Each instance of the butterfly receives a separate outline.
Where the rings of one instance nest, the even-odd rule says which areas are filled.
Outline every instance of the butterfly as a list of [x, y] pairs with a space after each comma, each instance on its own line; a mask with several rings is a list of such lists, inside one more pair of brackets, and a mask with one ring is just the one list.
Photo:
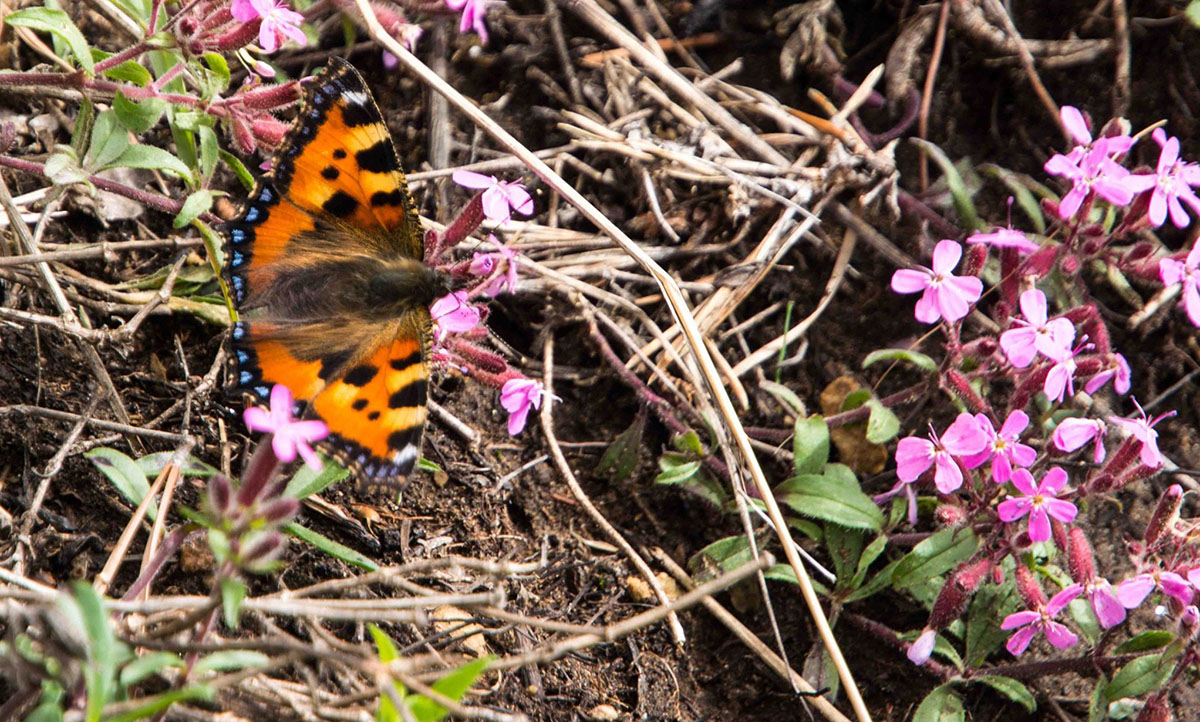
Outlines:
[[275, 383], [288, 386], [306, 414], [323, 420], [331, 433], [318, 447], [350, 469], [365, 487], [399, 487], [419, 458], [427, 411], [431, 325], [429, 303], [452, 290], [448, 275], [423, 263], [424, 245], [416, 209], [388, 129], [361, 75], [346, 61], [334, 58], [305, 88], [301, 112], [239, 214], [226, 225], [226, 278], [240, 318], [229, 335], [234, 384], [258, 403], [265, 404]]

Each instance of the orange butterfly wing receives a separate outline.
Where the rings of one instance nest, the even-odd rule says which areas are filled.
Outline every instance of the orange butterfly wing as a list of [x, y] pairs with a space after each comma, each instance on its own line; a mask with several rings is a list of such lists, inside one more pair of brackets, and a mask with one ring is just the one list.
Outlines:
[[415, 206], [381, 114], [360, 75], [346, 62], [336, 59], [306, 88], [305, 101], [295, 124], [238, 218], [227, 225], [227, 274], [235, 303], [245, 315], [232, 331], [231, 344], [235, 384], [264, 403], [273, 384], [282, 383], [331, 429], [321, 446], [369, 485], [392, 485], [411, 473], [417, 459], [427, 412], [428, 350], [431, 323], [424, 299], [392, 319], [379, 319], [363, 294], [353, 290], [364, 269], [422, 267], [423, 244]]

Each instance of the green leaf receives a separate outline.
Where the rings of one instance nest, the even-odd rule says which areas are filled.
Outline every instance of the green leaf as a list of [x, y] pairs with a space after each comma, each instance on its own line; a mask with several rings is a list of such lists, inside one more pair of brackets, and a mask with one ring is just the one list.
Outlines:
[[981, 683], [992, 688], [1013, 702], [1021, 706], [1029, 713], [1033, 713], [1037, 708], [1036, 700], [1034, 696], [1022, 682], [1008, 677], [993, 675], [981, 675], [971, 678], [971, 681]]
[[[808, 474], [788, 479], [775, 490], [776, 498], [799, 514], [855, 529], [863, 529], [880, 532], [883, 524], [883, 514], [873, 500], [862, 492], [853, 476], [853, 472], [849, 472], [849, 484], [842, 473], [820, 475]], [[831, 469], [842, 465], [829, 465]]]
[[368, 628], [377, 648], [380, 661], [386, 664], [399, 659], [399, 652], [393, 640], [379, 627], [373, 623], [368, 623]]
[[214, 52], [207, 52], [202, 56], [209, 69], [218, 80], [218, 86], [214, 88], [215, 92], [222, 92], [229, 87], [231, 77], [230, 70], [227, 62], [221, 54]]
[[62, 10], [44, 7], [33, 7], [8, 14], [4, 19], [7, 24], [26, 27], [36, 30], [51, 33], [66, 45], [89, 76], [94, 74], [94, 64], [88, 44], [84, 36], [69, 16]]
[[906, 349], [880, 349], [869, 353], [864, 359], [861, 365], [864, 369], [880, 361], [897, 361], [909, 363], [921, 370], [933, 373], [938, 372], [938, 365], [929, 355]]
[[949, 571], [970, 557], [975, 551], [978, 545], [978, 539], [970, 529], [945, 528], [939, 531], [922, 541], [900, 561], [893, 573], [892, 580], [893, 585], [898, 588], [910, 587]]
[[375, 571], [379, 569], [379, 565], [367, 557], [314, 531], [308, 529], [294, 522], [290, 522], [282, 528], [286, 533], [301, 541], [307, 543], [333, 557], [367, 571]]
[[260, 652], [249, 650], [224, 650], [211, 653], [198, 660], [192, 669], [197, 675], [210, 671], [228, 671], [259, 667], [264, 667], [271, 661], [268, 656]]
[[694, 555], [689, 561], [689, 569], [697, 576], [710, 575], [714, 566], [723, 571], [730, 571], [750, 562], [754, 558], [748, 540], [744, 535], [725, 537], [706, 546]]
[[302, 500], [314, 494], [319, 493], [330, 486], [349, 477], [351, 473], [341, 465], [330, 463], [323, 463], [321, 472], [315, 471], [307, 465], [302, 465], [285, 488], [284, 495]]
[[103, 75], [111, 79], [125, 82], [142, 87], [146, 86], [154, 79], [149, 71], [143, 66], [131, 59], [103, 71]]
[[235, 175], [245, 190], [249, 192], [255, 187], [255, 181], [253, 176], [239, 159], [227, 151], [223, 150], [219, 150], [218, 154], [220, 159], [226, 164]]
[[127, 132], [121, 125], [114, 111], [110, 109], [99, 114], [96, 118], [93, 126], [87, 154], [83, 164], [85, 168], [100, 170], [112, 163], [126, 151], [130, 143]]
[[[135, 461], [120, 451], [103, 447], [90, 450], [84, 454], [114, 485], [121, 494], [135, 506], [140, 505], [149, 492], [150, 485], [145, 475]], [[147, 510], [147, 516], [152, 520], [156, 517], [157, 511], [156, 506], [152, 501]]]
[[1139, 697], [1160, 688], [1170, 677], [1175, 667], [1174, 660], [1164, 660], [1162, 653], [1136, 658], [1120, 669], [1105, 688], [1104, 696], [1111, 702], [1128, 697]]
[[965, 714], [961, 700], [953, 690], [950, 684], [943, 684], [928, 694], [917, 708], [912, 718], [912, 722], [961, 722], [965, 720]]
[[237, 629], [240, 623], [240, 611], [247, 592], [247, 586], [241, 581], [231, 577], [225, 577], [220, 580], [220, 589], [223, 614], [226, 626], [231, 629]]
[[853, 577], [849, 584], [845, 586], [849, 589], [858, 589], [861, 585], [870, 566], [883, 552], [886, 548], [888, 539], [886, 535], [880, 534], [865, 549], [860, 556], [858, 564]]
[[166, 668], [171, 667], [184, 668], [186, 663], [177, 655], [169, 652], [150, 652], [125, 665], [120, 672], [120, 686], [127, 688], [135, 685]]
[[1104, 689], [1107, 685], [1107, 681], [1104, 675], [1101, 674], [1094, 688], [1089, 700], [1088, 717], [1088, 722], [1106, 722], [1108, 719], [1107, 710], [1108, 708], [1107, 701], [1104, 695]]
[[189, 195], [183, 204], [180, 211], [173, 221], [173, 227], [178, 229], [187, 226], [201, 214], [211, 209], [214, 199], [214, 192], [206, 189], [196, 191]]
[[64, 716], [60, 703], [52, 701], [44, 701], [25, 717], [24, 722], [63, 722]]
[[[431, 685], [433, 690], [456, 702], [461, 700], [469, 689], [471, 684], [482, 675], [493, 658], [485, 657], [467, 663], [450, 672]], [[436, 722], [442, 719], [448, 714], [448, 710], [422, 695], [412, 695], [405, 700], [416, 722]]]
[[628, 479], [636, 467], [646, 424], [646, 414], [638, 413], [633, 422], [627, 429], [617, 436], [605, 451], [596, 468], [597, 474], [608, 474], [618, 481], [622, 481]]
[[828, 425], [822, 416], [814, 414], [806, 418], [797, 418], [794, 428], [793, 450], [794, 456], [794, 470], [797, 475], [820, 474], [828, 462], [830, 450], [830, 442]]
[[[157, 477], [162, 471], [166, 464], [174, 458], [176, 452], [170, 451], [148, 454], [137, 459], [135, 463], [146, 477]], [[218, 474], [219, 470], [189, 454], [184, 460], [180, 473], [185, 476], [195, 476], [206, 478]]]
[[824, 525], [826, 547], [834, 566], [834, 573], [840, 583], [845, 583], [851, 580], [861, 555], [864, 543], [864, 531], [852, 529], [839, 524], [832, 523]]
[[45, 161], [43, 171], [47, 178], [55, 185], [64, 186], [87, 181], [88, 175], [79, 164], [78, 160], [69, 146], [59, 146], [57, 150]]
[[[983, 664], [984, 660], [1003, 645], [1011, 633], [1001, 629], [1001, 622], [1009, 614], [1018, 610], [1021, 605], [1020, 599], [1012, 582], [1008, 581], [999, 587], [988, 584], [981, 587], [972, 600], [968, 610], [965, 637], [965, 650], [966, 664], [971, 667], [977, 667]], [[1007, 578], [1011, 579], [1012, 572], [1010, 568], [1006, 573]]]
[[199, 142], [200, 175], [203, 180], [210, 178], [216, 166], [219, 155], [219, 146], [216, 134], [212, 127], [204, 126], [197, 131]]
[[656, 483], [670, 485], [683, 483], [693, 478], [699, 471], [701, 467], [701, 461], [690, 461], [682, 455], [673, 453], [666, 453], [658, 460], [662, 472], [654, 478]]
[[875, 444], [883, 444], [896, 436], [900, 428], [900, 422], [897, 416], [877, 399], [872, 398], [865, 403], [870, 409], [870, 413], [865, 436], [868, 441]]
[[687, 454], [694, 458], [702, 458], [707, 455], [702, 443], [697, 433], [693, 430], [688, 430], [686, 433], [673, 435], [672, 442], [677, 451], [683, 454]]
[[977, 213], [970, 193], [960, 172], [940, 148], [934, 144], [919, 138], [909, 139], [920, 148], [926, 151], [943, 172], [945, 181], [953, 200], [955, 208], [961, 221], [968, 231], [976, 231], [984, 226]]
[[192, 177], [191, 170], [180, 159], [163, 149], [152, 146], [140, 144], [135, 144], [128, 147], [113, 161], [105, 165], [101, 169], [111, 167], [125, 167], [137, 169], [157, 170], [190, 181]]
[[1150, 630], [1139, 634], [1116, 647], [1112, 653], [1117, 654], [1127, 654], [1163, 648], [1175, 640], [1175, 634], [1165, 630]]
[[125, 128], [136, 134], [144, 133], [158, 123], [167, 107], [166, 101], [156, 98], [147, 98], [140, 101], [135, 101], [128, 98], [119, 91], [114, 95], [113, 110], [117, 118]]

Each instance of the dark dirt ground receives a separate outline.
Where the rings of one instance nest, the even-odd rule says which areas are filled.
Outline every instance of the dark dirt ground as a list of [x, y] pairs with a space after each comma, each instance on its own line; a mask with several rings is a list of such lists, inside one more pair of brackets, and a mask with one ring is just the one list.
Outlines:
[[[537, 429], [510, 440], [491, 392], [448, 378], [432, 396], [486, 437], [482, 447], [472, 450], [434, 424], [424, 454], [448, 471], [448, 483], [439, 487], [425, 474], [408, 487], [400, 504], [359, 499], [348, 483], [324, 495], [362, 522], [353, 526], [307, 510], [302, 522], [384, 563], [449, 552], [482, 558], [528, 560], [544, 555], [553, 561], [547, 574], [509, 589], [510, 605], [525, 614], [609, 624], [646, 608], [627, 594], [628, 565], [619, 554], [599, 552], [584, 541], [600, 538], [551, 467], [542, 463], [497, 489], [497, 477], [544, 453]], [[502, 676], [487, 705], [521, 711], [537, 720], [578, 719], [599, 704], [613, 705], [626, 720], [806, 720], [805, 705], [711, 617], [695, 609], [682, 616], [689, 643], [677, 649], [662, 625], [541, 667]], [[740, 531], [736, 519], [677, 489], [653, 485], [655, 460], [669, 436], [651, 421], [638, 468], [628, 481], [615, 482], [593, 473], [603, 447], [633, 421], [638, 403], [599, 361], [579, 319], [561, 317], [551, 299], [521, 293], [493, 303], [493, 329], [518, 352], [536, 360], [545, 334], [555, 333], [558, 364], [574, 369], [574, 382], [559, 382], [556, 430], [586, 491], [608, 519], [637, 546], [660, 547], [682, 563], [708, 542]], [[951, 31], [932, 98], [928, 136], [953, 158], [966, 157], [1037, 175], [1048, 151], [1062, 143], [1019, 71], [962, 34]], [[544, 109], [561, 107], [533, 78], [531, 67], [565, 83], [541, 26], [542, 3], [512, 0], [513, 13], [493, 25], [493, 43], [475, 58], [464, 51], [453, 55], [450, 80], [466, 94], [484, 102], [510, 93], [501, 121], [531, 148], [551, 147], [567, 140]], [[782, 381], [814, 406], [821, 389], [878, 347], [904, 345], [920, 332], [886, 289], [893, 266], [860, 247], [850, 285], [810, 333], [806, 361], [783, 370]], [[66, 458], [35, 531], [35, 577], [50, 585], [94, 575], [123, 527], [129, 509], [78, 450]], [[184, 316], [155, 316], [128, 345], [102, 349], [102, 356], [136, 424], [158, 417], [210, 368], [223, 331]], [[1134, 25], [1130, 118], [1135, 129], [1164, 118], [1192, 157], [1200, 156], [1197, 30], [1182, 22]], [[53, 332], [0, 326], [0, 406], [23, 404], [80, 412], [95, 392], [76, 346]], [[696, 59], [714, 69], [742, 56], [748, 69], [736, 82], [758, 87], [792, 106], [813, 111], [805, 95], [811, 85], [831, 94], [828, 76], [804, 71], [789, 83], [778, 72], [783, 38], [770, 31], [771, 12], [788, 4], [726, 1], [700, 29], [721, 31], [721, 43], [695, 52]], [[896, 649], [845, 622], [836, 630], [875, 720], [905, 720], [935, 682]], [[1155, 400], [1197, 367], [1196, 331], [1177, 313], [1161, 315], [1134, 334], [1119, 332], [1113, 343], [1132, 363], [1137, 397]], [[68, 430], [67, 423], [28, 416], [0, 416], [0, 507], [18, 515]], [[902, 21], [918, 10], [914, 2], [840, 2], [845, 78], [858, 78], [886, 59]], [[409, 169], [423, 167], [427, 97], [416, 83], [384, 73], [374, 50], [352, 56], [372, 84]], [[246, 447], [237, 400], [216, 392], [197, 399], [190, 409], [190, 432], [204, 439], [193, 453], [211, 463], [240, 468]], [[745, 317], [781, 298], [811, 309], [833, 264], [832, 251], [802, 243], [786, 261], [795, 270], [776, 273], [744, 307]], [[1113, 58], [1107, 55], [1081, 67], [1040, 70], [1051, 97], [1105, 119], [1112, 113]], [[1084, 29], [1095, 3], [1011, 3], [1015, 23], [1027, 38], [1104, 37], [1113, 30], [1106, 14]], [[1200, 398], [1189, 381], [1162, 402], [1181, 413], [1163, 428], [1162, 448], [1183, 468], [1200, 467], [1197, 434]], [[795, 590], [774, 583], [772, 600], [795, 667], [815, 636]], [[293, 543], [285, 570], [262, 587], [291, 587], [351, 573], [340, 563]], [[85, 274], [111, 281], [131, 279], [170, 262], [172, 254], [138, 252], [109, 263], [94, 261], [71, 264]], [[1123, 508], [1110, 510], [1112, 548], [1098, 550], [1102, 557], [1121, 559], [1121, 540], [1147, 513], [1153, 494], [1147, 489], [1122, 497]], [[994, 694], [974, 686], [964, 693], [971, 720], [1059, 719], [1049, 709], [1030, 717]], [[921, 627], [925, 613], [911, 599], [875, 599], [853, 611], [903, 630]], [[91, 242], [144, 236], [132, 221], [103, 226], [79, 212], [57, 230]], [[911, 220], [872, 219], [897, 245], [919, 257], [938, 236]], [[1084, 717], [1087, 689], [1054, 677], [1033, 684], [1038, 693], [1056, 695], [1067, 714]], [[618, 223], [645, 211], [645, 200], [591, 191]], [[161, 593], [204, 593], [205, 580], [170, 567], [155, 589]], [[5, 306], [50, 309], [35, 291], [5, 281]], [[726, 255], [696, 262], [683, 273], [692, 278], [742, 260], [746, 248], [731, 248]], [[567, 14], [564, 22], [573, 49], [608, 47]], [[1167, 18], [1171, 2], [1128, 2], [1130, 17]], [[496, 649], [513, 653], [531, 641], [510, 627], [489, 639]], [[771, 636], [762, 605], [752, 605], [739, 616], [765, 640]], [[902, 142], [899, 155], [904, 187], [915, 191], [915, 151]], [[670, 1], [662, 7], [678, 33], [692, 5]], [[890, 127], [899, 116], [878, 109], [863, 113], [869, 128]], [[1104, 311], [1115, 329], [1132, 310], [1115, 297]], [[0, 102], [18, 112], [39, 111], [38, 103], [0, 95]], [[782, 330], [776, 323], [755, 329], [751, 341], [764, 342]], [[782, 420], [751, 412], [747, 425], [783, 427]], [[150, 215], [142, 220], [161, 235], [169, 232], [169, 218]], [[178, 503], [195, 507], [199, 487], [187, 484]], [[924, 424], [921, 406], [902, 418], [908, 430]], [[876, 389], [881, 396], [905, 384], [893, 375]], [[1164, 241], [1178, 248], [1193, 238], [1164, 232]], [[784, 478], [786, 465], [767, 461], [770, 478]], [[993, 189], [993, 219], [1002, 218], [1003, 197]], [[887, 489], [892, 481], [868, 480], [869, 494]], [[105, 443], [133, 454], [125, 439], [110, 436]], [[429, 185], [418, 190], [426, 210], [433, 206]], [[928, 62], [928, 43], [922, 49], [918, 89]], [[169, 450], [169, 442], [148, 442], [144, 451]], [[14, 176], [14, 194], [35, 184]], [[132, 581], [131, 571], [117, 578], [116, 589]], [[88, 445], [105, 434], [88, 431]], [[376, 516], [355, 513], [367, 504]], [[179, 429], [178, 416], [163, 427]]]

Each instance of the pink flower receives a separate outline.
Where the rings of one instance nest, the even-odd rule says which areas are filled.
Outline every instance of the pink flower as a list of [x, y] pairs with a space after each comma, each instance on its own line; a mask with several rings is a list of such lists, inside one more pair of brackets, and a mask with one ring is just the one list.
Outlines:
[[1130, 203], [1135, 192], [1143, 189], [1144, 182], [1133, 178], [1129, 171], [1114, 161], [1111, 156], [1116, 147], [1112, 139], [1100, 138], [1095, 141], [1090, 149], [1077, 153], [1073, 151], [1068, 155], [1056, 154], [1045, 163], [1044, 168], [1047, 173], [1064, 177], [1072, 182], [1072, 188], [1062, 199], [1059, 205], [1059, 216], [1065, 220], [1073, 217], [1084, 201], [1093, 191], [1100, 197], [1116, 206], [1124, 206]]
[[1165, 594], [1176, 599], [1183, 605], [1191, 604], [1193, 595], [1192, 587], [1187, 580], [1177, 573], [1155, 569], [1122, 581], [1117, 588], [1117, 597], [1125, 608], [1132, 609], [1141, 605], [1151, 592], [1158, 588]]
[[540, 409], [543, 399], [546, 395], [541, 383], [535, 380], [520, 378], [514, 378], [505, 382], [501, 390], [501, 405], [510, 415], [508, 422], [508, 433], [512, 436], [519, 434], [524, 428], [530, 408]]
[[1029, 538], [1035, 542], [1048, 541], [1051, 537], [1050, 516], [1063, 523], [1070, 523], [1077, 516], [1077, 508], [1070, 502], [1057, 498], [1067, 482], [1067, 473], [1059, 467], [1052, 467], [1043, 477], [1039, 486], [1035, 487], [1032, 474], [1026, 469], [1016, 469], [1011, 478], [1012, 483], [1023, 496], [1009, 498], [999, 504], [997, 508], [1000, 519], [1005, 522], [1012, 522], [1029, 514]]
[[982, 281], [974, 276], [955, 277], [952, 272], [961, 258], [962, 246], [951, 240], [942, 240], [936, 245], [933, 253], [932, 270], [922, 266], [920, 270], [902, 269], [895, 271], [891, 281], [892, 290], [904, 294], [922, 292], [922, 296], [916, 303], [915, 318], [923, 323], [936, 323], [940, 317], [951, 323], [964, 317], [969, 312], [971, 304], [978, 300], [982, 293]]
[[437, 299], [431, 306], [430, 311], [434, 326], [434, 337], [436, 342], [441, 343], [449, 333], [464, 333], [476, 327], [480, 323], [481, 315], [479, 308], [470, 304], [467, 299], [467, 291], [457, 291]]
[[1081, 344], [1072, 351], [1068, 351], [1058, 358], [1053, 359], [1055, 362], [1048, 372], [1044, 382], [1043, 391], [1050, 401], [1061, 402], [1067, 397], [1074, 396], [1075, 392], [1073, 382], [1077, 365], [1075, 358], [1079, 353], [1093, 346], [1089, 344]]
[[266, 53], [273, 53], [280, 47], [280, 38], [289, 38], [303, 47], [307, 38], [299, 26], [305, 20], [302, 15], [288, 8], [283, 0], [233, 0], [231, 11], [234, 18], [241, 22], [250, 22], [256, 19], [262, 19], [257, 42]]
[[992, 233], [976, 233], [966, 239], [967, 244], [984, 244], [998, 248], [1013, 248], [1023, 255], [1031, 254], [1039, 249], [1039, 245], [1028, 238], [1023, 232], [1009, 228], [998, 228]]
[[288, 463], [294, 460], [298, 454], [310, 468], [316, 471], [322, 470], [322, 462], [309, 444], [325, 438], [329, 432], [326, 424], [318, 420], [292, 420], [293, 397], [289, 387], [276, 383], [270, 393], [270, 412], [259, 407], [249, 407], [244, 412], [244, 423], [249, 430], [273, 433], [272, 448], [276, 456], [281, 462]]
[[[1078, 145], [1067, 155], [1071, 157], [1080, 156], [1092, 146], [1093, 139], [1087, 124], [1080, 111], [1072, 106], [1063, 106], [1060, 110], [1060, 117], [1064, 126]], [[1123, 135], [1121, 136], [1109, 136], [1105, 138], [1108, 152], [1113, 155], [1119, 155], [1127, 152], [1134, 142], [1131, 137]]]
[[1117, 393], [1123, 395], [1131, 389], [1131, 370], [1123, 355], [1117, 353], [1112, 355], [1110, 365], [1090, 379], [1085, 386], [1085, 393], [1092, 394], [1110, 380], [1115, 378], [1114, 389]]
[[1021, 294], [1019, 302], [1024, 319], [1014, 318], [1013, 323], [1019, 325], [1004, 332], [1000, 337], [1000, 345], [1012, 365], [1017, 368], [1027, 368], [1038, 353], [1056, 360], [1069, 351], [1075, 337], [1075, 328], [1069, 319], [1059, 317], [1047, 322], [1047, 302], [1044, 293], [1037, 289], [1028, 289]]
[[913, 663], [919, 666], [924, 664], [930, 657], [934, 648], [936, 640], [936, 633], [933, 629], [925, 628], [917, 639], [912, 642], [907, 652], [908, 659]]
[[451, 10], [462, 11], [459, 29], [460, 34], [464, 34], [473, 28], [480, 38], [481, 43], [486, 45], [488, 41], [488, 35], [484, 20], [488, 4], [492, 0], [446, 0], [446, 6]]
[[954, 457], [977, 454], [983, 450], [987, 443], [987, 438], [971, 414], [961, 413], [940, 438], [930, 429], [930, 440], [913, 437], [902, 439], [898, 444], [896, 453], [897, 475], [903, 484], [912, 484], [931, 466], [936, 465], [934, 481], [939, 493], [946, 494], [953, 492], [962, 485], [963, 475]]
[[1187, 571], [1186, 575], [1187, 579], [1192, 586], [1200, 590], [1200, 567]]
[[1200, 242], [1197, 242], [1189, 252], [1184, 263], [1172, 258], [1162, 258], [1159, 263], [1159, 271], [1162, 282], [1167, 286], [1183, 283], [1183, 303], [1189, 319], [1195, 326], [1200, 326], [1200, 272]]
[[1082, 447], [1089, 441], [1094, 440], [1093, 461], [1098, 464], [1103, 461], [1106, 455], [1103, 438], [1107, 431], [1107, 426], [1099, 420], [1070, 417], [1060, 422], [1052, 434], [1052, 442], [1060, 451], [1072, 452]]
[[1134, 401], [1142, 417], [1135, 419], [1109, 416], [1109, 422], [1121, 427], [1141, 443], [1140, 458], [1142, 463], [1148, 467], [1155, 468], [1162, 465], [1164, 460], [1158, 447], [1157, 442], [1158, 433], [1152, 428], [1165, 418], [1173, 417], [1177, 412], [1173, 410], [1151, 419], [1147, 418], [1144, 410]]
[[1085, 593], [1096, 616], [1102, 627], [1106, 629], [1116, 626], [1126, 619], [1126, 609], [1114, 593], [1111, 584], [1105, 579], [1099, 578], [1093, 580], [1085, 585]]
[[1036, 460], [1036, 449], [1019, 442], [1020, 435], [1029, 424], [1029, 417], [1022, 410], [1014, 410], [1008, 416], [999, 432], [995, 430], [989, 418], [982, 413], [975, 416], [978, 426], [987, 439], [987, 445], [983, 451], [964, 458], [967, 468], [972, 469], [978, 467], [990, 458], [992, 459], [991, 473], [992, 479], [1001, 484], [1007, 483], [1011, 476], [1013, 466], [1028, 467]]
[[534, 206], [531, 196], [521, 183], [502, 181], [494, 177], [460, 169], [452, 174], [453, 181], [461, 186], [474, 189], [484, 189], [482, 200], [484, 213], [487, 218], [499, 221], [506, 221], [510, 219], [512, 210], [527, 216], [533, 214]]
[[[506, 246], [497, 244], [498, 251], [494, 253], [475, 253], [471, 262], [468, 267], [468, 271], [472, 274], [479, 277], [487, 277], [492, 274], [496, 266], [497, 261], [503, 260], [505, 264], [505, 274], [492, 279], [484, 290], [485, 295], [493, 297], [505, 292], [515, 292], [518, 280], [517, 273], [518, 263], [516, 251]], [[488, 237], [492, 242], [496, 243], [495, 237]]]
[[1006, 644], [1008, 651], [1016, 657], [1025, 651], [1038, 631], [1043, 631], [1052, 645], [1059, 649], [1065, 649], [1074, 645], [1079, 639], [1064, 625], [1053, 619], [1072, 601], [1084, 591], [1082, 585], [1074, 584], [1060, 591], [1044, 606], [1037, 609], [1018, 612], [1009, 615], [1002, 621], [1001, 630], [1018, 630], [1011, 636]]
[[1156, 128], [1151, 135], [1161, 148], [1155, 174], [1134, 177], [1142, 179], [1145, 187], [1138, 190], [1153, 188], [1149, 208], [1149, 219], [1154, 227], [1160, 227], [1169, 215], [1172, 222], [1177, 228], [1186, 227], [1190, 222], [1190, 218], [1180, 201], [1184, 202], [1195, 211], [1200, 212], [1200, 200], [1192, 190], [1191, 185], [1200, 185], [1200, 178], [1196, 177], [1195, 166], [1183, 162], [1179, 159], [1180, 141], [1175, 137], [1168, 138], [1163, 128]]

